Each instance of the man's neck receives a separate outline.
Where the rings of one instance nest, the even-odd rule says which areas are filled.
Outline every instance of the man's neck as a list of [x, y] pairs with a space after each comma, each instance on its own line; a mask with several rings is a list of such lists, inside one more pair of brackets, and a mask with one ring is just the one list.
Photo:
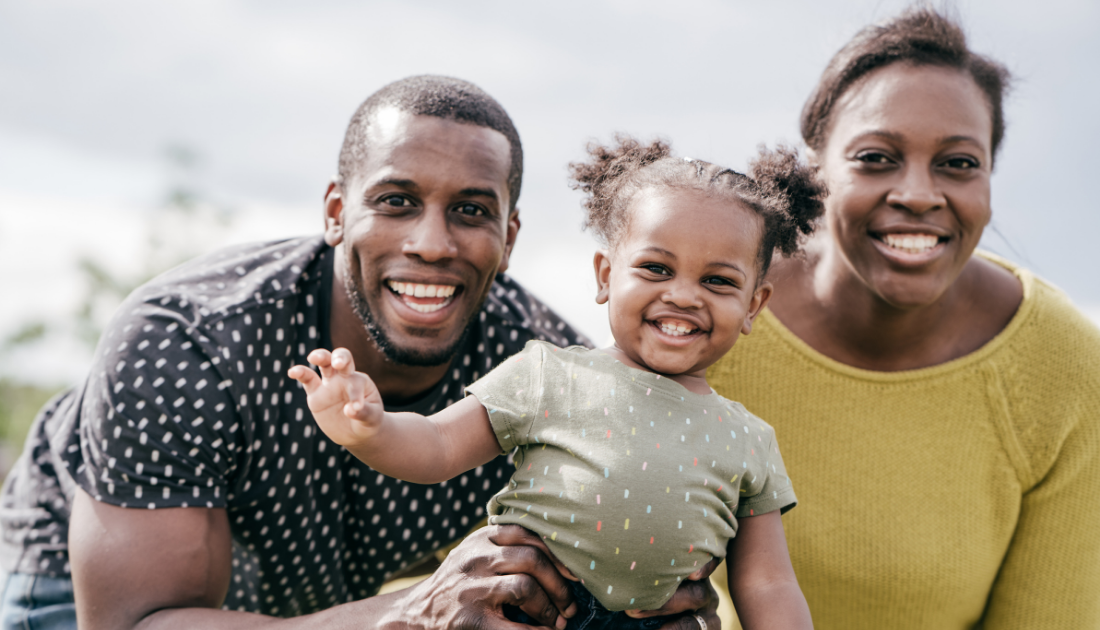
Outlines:
[[375, 383], [386, 405], [401, 406], [413, 402], [434, 387], [444, 376], [449, 368], [449, 362], [438, 366], [425, 367], [401, 365], [391, 362], [377, 346], [354, 311], [337, 269], [333, 276], [330, 321], [330, 332], [333, 348], [345, 347], [352, 353], [356, 370], [368, 374]]

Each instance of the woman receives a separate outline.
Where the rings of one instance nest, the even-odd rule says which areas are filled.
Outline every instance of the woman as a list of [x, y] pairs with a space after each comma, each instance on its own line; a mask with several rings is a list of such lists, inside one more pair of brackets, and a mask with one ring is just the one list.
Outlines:
[[770, 275], [776, 293], [752, 333], [709, 372], [719, 394], [738, 401], [776, 427], [801, 504], [784, 520], [795, 569], [818, 628], [1092, 628], [1100, 626], [1100, 332], [1057, 289], [1011, 263], [974, 250], [990, 217], [990, 174], [1004, 127], [1001, 103], [1008, 73], [997, 63], [969, 51], [959, 26], [923, 7], [862, 31], [834, 57], [802, 112], [802, 134], [830, 192], [822, 233], [808, 244], [806, 257], [781, 262]]

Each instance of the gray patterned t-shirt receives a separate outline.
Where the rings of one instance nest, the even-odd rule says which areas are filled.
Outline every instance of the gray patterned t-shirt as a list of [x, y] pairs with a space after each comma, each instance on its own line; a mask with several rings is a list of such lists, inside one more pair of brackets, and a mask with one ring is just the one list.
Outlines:
[[576, 347], [564, 349], [534, 340], [524, 350], [466, 389], [486, 407], [497, 440], [506, 452], [518, 447], [509, 487], [494, 496], [489, 505], [491, 523], [516, 523], [541, 535], [550, 549], [608, 610], [659, 609], [675, 591], [679, 582], [714, 557], [725, 557], [727, 543], [736, 533], [737, 519], [793, 507], [797, 502], [771, 427], [738, 404], [716, 394], [698, 395], [666, 377], [627, 366], [602, 351]]
[[[391, 576], [465, 533], [483, 516], [486, 500], [505, 483], [504, 457], [441, 485], [410, 484], [378, 474], [326, 438], [313, 423], [303, 390], [285, 374], [316, 347], [331, 347], [328, 335], [333, 251], [318, 237], [229, 248], [183, 265], [137, 290], [120, 308], [101, 341], [87, 382], [48, 404], [33, 424], [23, 455], [9, 477], [0, 500], [1, 558], [4, 570], [55, 576], [68, 574], [67, 538], [70, 501], [77, 485], [100, 501], [131, 508], [205, 507], [226, 508], [233, 536], [233, 575], [224, 607], [282, 616], [302, 614], [370, 596]], [[430, 414], [461, 397], [462, 388], [537, 337], [562, 345], [586, 341], [512, 280], [500, 274], [444, 379], [408, 409]]]

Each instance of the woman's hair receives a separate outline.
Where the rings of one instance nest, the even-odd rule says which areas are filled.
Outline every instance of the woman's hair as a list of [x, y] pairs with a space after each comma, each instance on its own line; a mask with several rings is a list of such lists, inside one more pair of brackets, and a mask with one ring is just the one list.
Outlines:
[[788, 256], [797, 252], [803, 236], [813, 233], [816, 219], [823, 213], [824, 185], [817, 179], [815, 169], [799, 159], [797, 149], [786, 147], [768, 150], [761, 146], [746, 175], [705, 161], [672, 157], [669, 144], [659, 139], [646, 145], [627, 135], [617, 134], [614, 147], [591, 143], [587, 148], [590, 160], [569, 165], [573, 187], [587, 194], [584, 206], [587, 212], [584, 224], [607, 246], [614, 247], [628, 227], [627, 207], [637, 193], [648, 188], [688, 188], [729, 197], [762, 217], [763, 228], [758, 257], [761, 279], [768, 270], [775, 249]]
[[898, 62], [952, 68], [969, 74], [986, 96], [991, 111], [992, 125], [991, 151], [994, 157], [1004, 135], [1003, 99], [1011, 78], [1009, 71], [1000, 63], [968, 49], [965, 33], [957, 23], [931, 7], [918, 5], [885, 22], [864, 27], [834, 56], [824, 71], [815, 89], [803, 107], [801, 118], [801, 134], [807, 145], [820, 152], [825, 144], [834, 107], [843, 94], [861, 78], [874, 70]]

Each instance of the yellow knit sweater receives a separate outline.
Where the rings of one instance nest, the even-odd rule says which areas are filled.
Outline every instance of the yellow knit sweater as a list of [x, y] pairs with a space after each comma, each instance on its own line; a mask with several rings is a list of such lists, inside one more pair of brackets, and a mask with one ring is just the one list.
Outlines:
[[1057, 289], [1025, 271], [995, 258], [1019, 278], [1025, 291], [1022, 305], [1005, 330], [981, 349], [963, 358], [926, 369], [887, 373], [852, 368], [821, 355], [799, 340], [767, 310], [759, 317], [753, 332], [709, 371], [709, 381], [719, 394], [739, 402], [774, 427], [800, 504], [783, 518], [795, 570], [818, 629], [963, 629], [1100, 628], [1100, 333]]

